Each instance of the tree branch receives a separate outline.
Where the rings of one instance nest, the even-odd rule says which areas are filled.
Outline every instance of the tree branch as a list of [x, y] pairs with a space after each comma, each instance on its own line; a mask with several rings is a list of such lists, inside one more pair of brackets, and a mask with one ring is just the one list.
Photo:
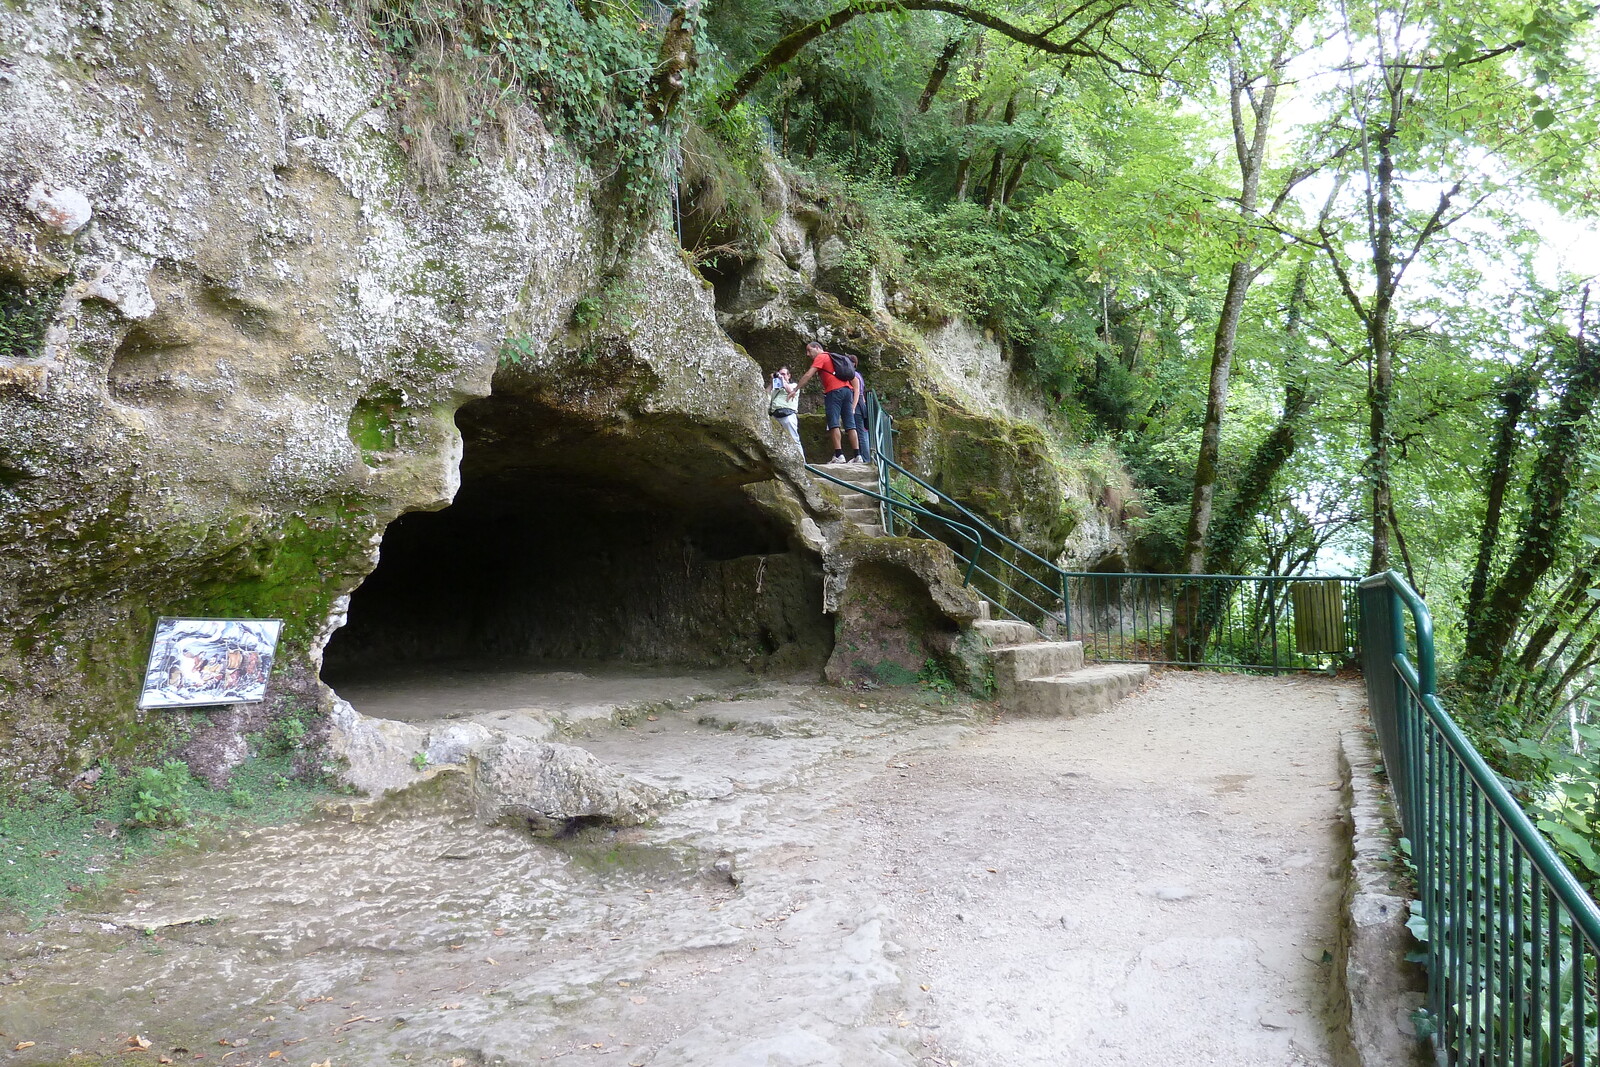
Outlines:
[[[1083, 44], [1088, 35], [1130, 6], [1131, 0], [1118, 0], [1096, 15], [1074, 36], [1064, 41], [1055, 40], [1050, 35], [1057, 27], [1043, 33], [1027, 30], [994, 15], [955, 0], [863, 0], [803, 25], [785, 36], [765, 55], [750, 66], [716, 101], [717, 108], [725, 112], [735, 107], [771, 72], [791, 60], [811, 41], [861, 15], [898, 11], [937, 11], [960, 18], [1045, 53], [1098, 60], [1124, 73], [1153, 76], [1152, 72], [1112, 59], [1103, 50]], [[1068, 18], [1087, 10], [1094, 0], [1086, 0]]]

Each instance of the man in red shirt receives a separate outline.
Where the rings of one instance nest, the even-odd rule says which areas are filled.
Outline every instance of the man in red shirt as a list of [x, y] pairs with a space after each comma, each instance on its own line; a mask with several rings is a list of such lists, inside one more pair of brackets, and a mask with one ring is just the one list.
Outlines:
[[[824, 405], [832, 454], [828, 464], [840, 464], [859, 461], [860, 454], [857, 432], [854, 427], [854, 411], [859, 399], [855, 380], [842, 380], [834, 374], [832, 359], [819, 342], [813, 341], [807, 345], [807, 355], [811, 365], [796, 385], [802, 389], [813, 376], [820, 373], [824, 398]], [[847, 460], [842, 443], [842, 437], [847, 440], [851, 451], [851, 458]]]

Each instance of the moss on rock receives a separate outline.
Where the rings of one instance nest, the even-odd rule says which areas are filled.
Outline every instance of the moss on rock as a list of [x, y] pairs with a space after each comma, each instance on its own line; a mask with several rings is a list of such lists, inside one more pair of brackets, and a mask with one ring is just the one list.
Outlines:
[[978, 603], [972, 591], [964, 586], [947, 548], [936, 541], [906, 538], [875, 538], [856, 535], [847, 537], [829, 557], [828, 603], [835, 616], [835, 645], [824, 674], [832, 682], [883, 682], [885, 678], [919, 674], [932, 662], [945, 677], [964, 674], [955, 649], [963, 627], [977, 617]]

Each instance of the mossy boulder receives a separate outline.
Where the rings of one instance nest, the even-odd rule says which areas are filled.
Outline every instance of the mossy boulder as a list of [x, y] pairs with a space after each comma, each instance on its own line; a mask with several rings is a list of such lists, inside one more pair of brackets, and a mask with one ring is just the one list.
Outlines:
[[828, 559], [827, 603], [835, 618], [835, 643], [825, 673], [830, 682], [900, 684], [913, 680], [932, 663], [941, 676], [960, 675], [963, 669], [957, 661], [957, 643], [963, 629], [979, 615], [979, 601], [971, 589], [965, 586], [948, 550], [938, 542], [922, 539], [857, 536], [846, 537]]

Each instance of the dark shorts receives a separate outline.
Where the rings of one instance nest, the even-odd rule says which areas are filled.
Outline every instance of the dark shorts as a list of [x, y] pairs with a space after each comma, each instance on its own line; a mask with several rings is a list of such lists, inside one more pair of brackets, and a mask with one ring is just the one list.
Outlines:
[[859, 449], [863, 458], [870, 459], [871, 455], [870, 434], [867, 418], [867, 405], [864, 399], [855, 411], [855, 427], [858, 432]]
[[852, 410], [854, 399], [854, 391], [848, 387], [824, 393], [824, 400], [826, 416], [827, 429], [853, 428], [854, 424]]

